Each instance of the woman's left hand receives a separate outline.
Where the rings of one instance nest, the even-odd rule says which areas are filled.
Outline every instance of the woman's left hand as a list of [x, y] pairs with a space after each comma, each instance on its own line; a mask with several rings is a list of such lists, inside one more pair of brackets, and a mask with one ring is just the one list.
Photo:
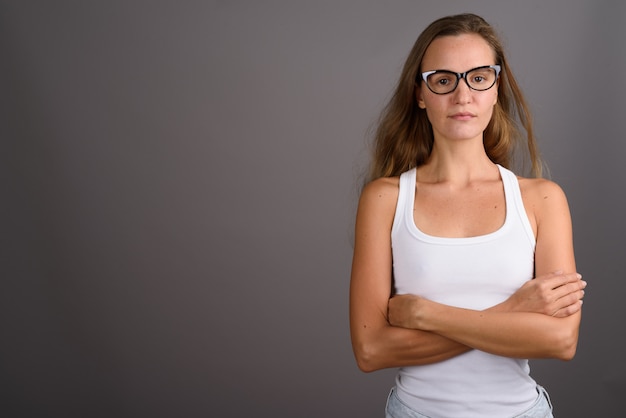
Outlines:
[[402, 295], [396, 295], [391, 298], [388, 303], [388, 320], [390, 325], [400, 327], [414, 329], [418, 329], [417, 323], [420, 313], [420, 306], [427, 300], [417, 295], [409, 294], [404, 294]]

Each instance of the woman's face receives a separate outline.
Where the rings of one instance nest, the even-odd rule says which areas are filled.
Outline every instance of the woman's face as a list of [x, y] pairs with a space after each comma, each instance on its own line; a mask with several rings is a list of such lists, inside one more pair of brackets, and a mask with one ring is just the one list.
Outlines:
[[[416, 91], [419, 107], [426, 110], [434, 132], [435, 142], [442, 140], [458, 141], [476, 139], [482, 141], [482, 135], [490, 120], [493, 112], [493, 108], [497, 101], [498, 83], [489, 89], [484, 91], [471, 90], [465, 80], [461, 79], [453, 92], [445, 94], [434, 94], [422, 80]], [[422, 61], [421, 71], [448, 70], [457, 73], [463, 73], [474, 68], [496, 64], [494, 52], [490, 46], [481, 36], [474, 34], [463, 34], [458, 36], [448, 36], [437, 38], [429, 45]]]

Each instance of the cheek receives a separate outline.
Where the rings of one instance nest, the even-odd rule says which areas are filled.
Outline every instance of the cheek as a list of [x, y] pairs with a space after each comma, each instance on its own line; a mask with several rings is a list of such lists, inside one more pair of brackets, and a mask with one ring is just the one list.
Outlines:
[[426, 93], [427, 94], [418, 95], [418, 103], [419, 107], [426, 110], [428, 114], [435, 114], [442, 111], [446, 109], [449, 105], [446, 100], [448, 98], [445, 96], [440, 96]]
[[493, 108], [497, 103], [498, 101], [498, 97], [497, 92], [496, 90], [495, 94], [490, 95], [486, 97], [485, 97], [483, 101], [481, 101], [481, 106]]

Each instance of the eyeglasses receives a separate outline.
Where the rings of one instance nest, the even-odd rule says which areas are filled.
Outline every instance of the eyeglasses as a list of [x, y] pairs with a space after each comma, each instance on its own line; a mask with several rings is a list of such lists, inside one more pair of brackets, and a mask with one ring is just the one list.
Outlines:
[[462, 73], [458, 73], [446, 70], [438, 70], [423, 72], [421, 77], [432, 92], [436, 94], [447, 94], [453, 92], [457, 87], [460, 79], [464, 79], [469, 88], [478, 91], [484, 91], [493, 87], [497, 80], [501, 69], [500, 65], [490, 65], [475, 68]]

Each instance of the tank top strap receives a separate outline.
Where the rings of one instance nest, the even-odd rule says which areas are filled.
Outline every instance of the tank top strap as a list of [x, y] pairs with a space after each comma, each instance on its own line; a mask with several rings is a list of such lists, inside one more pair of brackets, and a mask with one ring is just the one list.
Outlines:
[[416, 178], [416, 167], [405, 172], [400, 175], [399, 184], [398, 200], [396, 206], [393, 224], [392, 228], [392, 232], [397, 229], [407, 216], [407, 212], [411, 214], [415, 192]]
[[506, 217], [508, 222], [519, 222], [524, 230], [532, 246], [534, 247], [536, 243], [536, 239], [525, 209], [517, 176], [511, 171], [498, 164], [498, 166], [502, 180], [505, 194], [507, 213]]

